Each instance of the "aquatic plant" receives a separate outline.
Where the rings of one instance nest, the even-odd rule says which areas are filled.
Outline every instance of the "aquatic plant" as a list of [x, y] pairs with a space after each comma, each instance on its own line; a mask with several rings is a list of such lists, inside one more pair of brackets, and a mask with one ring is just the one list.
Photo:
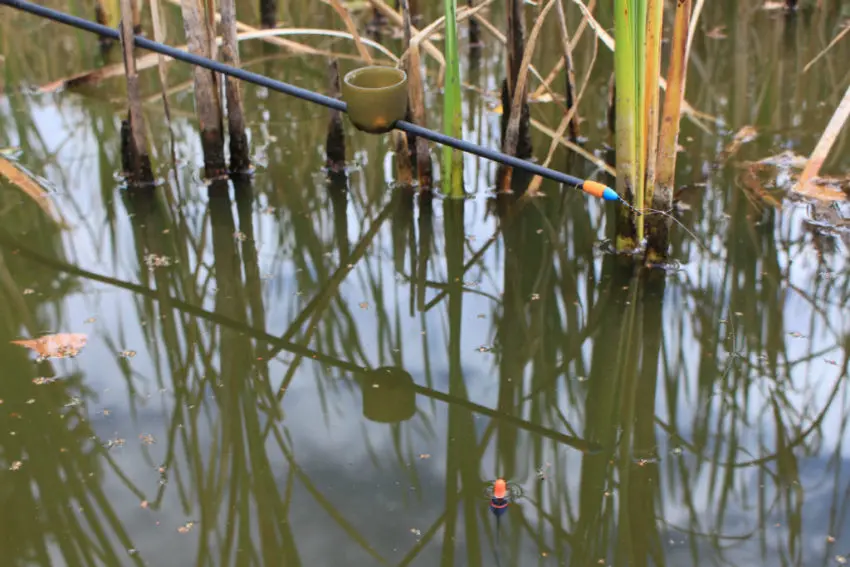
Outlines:
[[[691, 0], [683, 0], [676, 3], [675, 22], [671, 48], [666, 95], [660, 137], [658, 129], [660, 67], [663, 15], [663, 2], [659, 0], [616, 0], [614, 18], [616, 42], [615, 54], [615, 101], [616, 121], [615, 134], [617, 181], [617, 192], [639, 211], [650, 208], [667, 212], [672, 206], [672, 194], [680, 118], [684, 93], [688, 53], [687, 44], [690, 26]], [[647, 260], [664, 261], [669, 245], [669, 217], [662, 215], [643, 216], [624, 208], [618, 214], [616, 245], [619, 251], [638, 249], [644, 238], [644, 218], [648, 219], [650, 237], [647, 243]]]
[[[445, 22], [445, 47], [446, 73], [444, 89], [443, 110], [443, 130], [445, 134], [458, 138], [462, 138], [463, 124], [460, 73], [460, 65], [456, 22], [457, 18], [457, 0], [444, 0]], [[448, 147], [443, 147], [442, 154], [442, 178], [443, 192], [453, 197], [462, 197], [464, 193], [463, 186], [463, 156], [461, 152]]]

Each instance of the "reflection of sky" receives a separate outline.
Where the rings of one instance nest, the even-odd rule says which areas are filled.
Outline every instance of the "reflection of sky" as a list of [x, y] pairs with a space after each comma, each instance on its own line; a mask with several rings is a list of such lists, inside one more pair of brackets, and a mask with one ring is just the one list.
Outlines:
[[[390, 562], [398, 562], [417, 539], [444, 511], [448, 407], [419, 397], [416, 404], [424, 416], [401, 428], [403, 466], [398, 461], [391, 428], [364, 420], [359, 391], [346, 381], [340, 389], [325, 388], [321, 401], [315, 363], [304, 360], [284, 398], [282, 427], [289, 433], [297, 463], [319, 491]], [[142, 321], [133, 294], [87, 281], [84, 294], [68, 297], [62, 316], [68, 331], [87, 331], [92, 339], [76, 363], [84, 370], [86, 382], [99, 396], [88, 409], [100, 439], [126, 438], [127, 446], [112, 450], [119, 468], [151, 499], [159, 486], [156, 467], [164, 457], [172, 391], [159, 392], [158, 378], [170, 382], [155, 365], [141, 324], [157, 327], [158, 321]], [[55, 199], [74, 227], [65, 237], [73, 261], [83, 268], [132, 281], [139, 279], [130, 224], [122, 205], [117, 204], [117, 251], [103, 232], [106, 222], [97, 181], [97, 154], [91, 151], [93, 134], [77, 110], [57, 107], [48, 97], [30, 100], [28, 110], [68, 180], [63, 180], [57, 167], [43, 173], [61, 190]], [[427, 353], [434, 389], [449, 391], [445, 309], [432, 309], [423, 325], [408, 313], [410, 287], [396, 281], [389, 255], [390, 231], [385, 226], [367, 258], [370, 268], [361, 261], [341, 285], [340, 295], [348, 304], [366, 355], [377, 366], [379, 354], [377, 313], [368, 275], [377, 268], [387, 299], [389, 320], [399, 317], [399, 342], [405, 367], [419, 384], [424, 384]], [[710, 462], [696, 463], [691, 456], [674, 454], [660, 428], [663, 515], [670, 524], [702, 532], [745, 533], [756, 528], [758, 469], [742, 469], [734, 475], [735, 496], [721, 525], [714, 516], [716, 495], [710, 489], [724, 478], [711, 476]], [[176, 527], [199, 516], [198, 495], [181, 455], [174, 467], [190, 487], [187, 509], [182, 505], [172, 476], [160, 510], [145, 510], [112, 471], [103, 470], [102, 485], [139, 552], [149, 564], [188, 565], [195, 556], [198, 532], [215, 528], [199, 524], [190, 534], [179, 534]], [[828, 534], [837, 537], [836, 554], [849, 544], [848, 534], [831, 532], [829, 512], [848, 480], [846, 473], [833, 473], [847, 455], [841, 443], [844, 431], [838, 404], [823, 420], [818, 454], [799, 461], [805, 505], [803, 512], [803, 555], [805, 564], [820, 564]], [[844, 361], [840, 349], [826, 350], [838, 340], [815, 309], [792, 290], [783, 289], [784, 336], [791, 361], [822, 350], [825, 354], [792, 370], [797, 407], [807, 404], [807, 425], [827, 399], [839, 369], [824, 360]], [[328, 515], [299, 480], [295, 485], [289, 520], [301, 559], [308, 565], [375, 565]], [[493, 342], [493, 300], [478, 294], [464, 294], [461, 354], [469, 399], [488, 407], [495, 407], [498, 393], [497, 356], [476, 349]], [[277, 242], [280, 225], [259, 214], [257, 236], [262, 274], [274, 271], [265, 285], [268, 331], [282, 334], [295, 309], [310, 299], [299, 295], [294, 262], [268, 244]], [[672, 350], [682, 347], [685, 364], [677, 406], [679, 432], [687, 439], [693, 438], [690, 417], [698, 411], [696, 373], [700, 352], [691, 319], [684, 317], [681, 335], [670, 332], [665, 338]], [[686, 294], [674, 280], [678, 279], [694, 288], [717, 279], [724, 266], [716, 261], [696, 258], [668, 283], [667, 328], [677, 330]], [[756, 453], [760, 442], [773, 447], [768, 375], [752, 388], [745, 405], [752, 416], [765, 411], [763, 421], [747, 425], [738, 443]], [[821, 268], [798, 249], [779, 259], [791, 282], [807, 291]], [[768, 564], [778, 564], [777, 550], [787, 549], [784, 511], [781, 505], [764, 519]], [[495, 220], [483, 221], [483, 199], [468, 203], [466, 231], [476, 249], [494, 232]], [[489, 270], [477, 289], [498, 296], [501, 288], [504, 247], [500, 241], [483, 258]], [[566, 462], [566, 478], [552, 478], [551, 483], [565, 483], [577, 500], [580, 455], [569, 449], [553, 454], [548, 444], [543, 460]], [[139, 351], [129, 363], [135, 373], [137, 416], [131, 418], [128, 389], [117, 363], [115, 349]], [[731, 543], [726, 559], [741, 566], [763, 561], [756, 540]], [[271, 441], [266, 447], [280, 496], [284, 493], [290, 466]], [[681, 479], [668, 462], [683, 459], [690, 470], [688, 490], [699, 512], [696, 526], [683, 501]], [[690, 562], [690, 548], [674, 529], [664, 537], [671, 565]], [[414, 565], [434, 565], [439, 561], [442, 530]], [[353, 208], [349, 212], [349, 235], [354, 242], [369, 226]], [[443, 272], [442, 219], [438, 207], [433, 230], [439, 241], [433, 253]], [[540, 551], [527, 537], [522, 540], [523, 565], [537, 561]], [[495, 456], [492, 444], [484, 455], [481, 478], [492, 478]], [[536, 461], [520, 463], [520, 481], [532, 484]], [[278, 386], [287, 367], [280, 359], [271, 363], [272, 383]], [[205, 209], [200, 196], [186, 210], [192, 225]], [[832, 309], [829, 326], [842, 333], [844, 308]], [[197, 139], [181, 140], [180, 156], [197, 155]], [[455, 543], [458, 557], [465, 559], [463, 523], [459, 520]], [[658, 416], [667, 420], [666, 392], [661, 385], [657, 401]], [[701, 561], [717, 559], [704, 538], [698, 538]], [[200, 446], [210, 446], [218, 432], [197, 430]], [[141, 450], [138, 436], [151, 433], [159, 443]], [[799, 210], [785, 217], [790, 226], [799, 226]], [[787, 240], [801, 242], [803, 236], [791, 228]], [[410, 470], [415, 468], [421, 486], [413, 489]], [[743, 352], [743, 357], [753, 363], [761, 353]], [[526, 512], [532, 525], [540, 521], [528, 506]], [[11, 111], [4, 98], [0, 110], [7, 117]], [[582, 421], [573, 417], [570, 422], [581, 432]], [[837, 449], [842, 460], [826, 462]], [[90, 327], [82, 324], [90, 316], [98, 319]], [[123, 340], [111, 348], [104, 339]], [[721, 395], [711, 401], [715, 415]], [[427, 335], [428, 353], [423, 348], [423, 329]], [[709, 439], [709, 449], [724, 439]], [[222, 530], [226, 509], [217, 520]], [[75, 143], [59, 144], [71, 135]], [[479, 433], [487, 419], [479, 417]], [[584, 407], [571, 410], [583, 416]], [[807, 337], [790, 337], [792, 331]]]

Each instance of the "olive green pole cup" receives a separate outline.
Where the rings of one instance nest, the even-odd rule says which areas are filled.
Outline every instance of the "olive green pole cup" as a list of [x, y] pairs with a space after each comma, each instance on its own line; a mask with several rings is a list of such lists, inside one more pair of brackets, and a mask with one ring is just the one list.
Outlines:
[[342, 97], [347, 105], [347, 113], [352, 123], [360, 130], [374, 134], [382, 134], [390, 131], [396, 121], [404, 119], [407, 111], [408, 90], [406, 73], [402, 70], [390, 67], [368, 66], [351, 71], [345, 75], [342, 86]]

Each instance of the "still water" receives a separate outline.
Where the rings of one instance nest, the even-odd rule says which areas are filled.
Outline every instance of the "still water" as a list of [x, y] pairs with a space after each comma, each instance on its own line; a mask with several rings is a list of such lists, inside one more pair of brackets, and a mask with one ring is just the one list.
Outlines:
[[[347, 130], [346, 174], [329, 178], [324, 169], [327, 111], [253, 86], [244, 87], [256, 174], [248, 183], [205, 184], [187, 67], [172, 63], [168, 68], [175, 164], [154, 66], [142, 73], [146, 116], [160, 185], [153, 199], [124, 191], [120, 177], [120, 121], [126, 110], [121, 76], [82, 88], [40, 94], [39, 85], [120, 60], [118, 49], [102, 54], [94, 37], [1, 8], [0, 148], [46, 186], [65, 229], [5, 179], [0, 184], [0, 500], [0, 564], [14, 566], [435, 565], [839, 565], [850, 552], [850, 454], [843, 442], [848, 420], [848, 235], [840, 220], [844, 209], [782, 196], [787, 170], [773, 174], [775, 207], [752, 190], [742, 164], [786, 151], [810, 153], [849, 81], [850, 42], [840, 43], [803, 76], [803, 69], [841, 29], [840, 1], [790, 16], [732, 0], [707, 3], [695, 41], [687, 99], [710, 119], [705, 130], [684, 119], [679, 164], [680, 207], [670, 270], [646, 272], [608, 253], [612, 212], [573, 191], [543, 183], [543, 198], [494, 200], [495, 166], [466, 157], [466, 201], [428, 200], [394, 184], [391, 139]], [[502, 50], [485, 34], [486, 48], [464, 59], [466, 138], [498, 147], [497, 89], [505, 66]], [[253, 70], [325, 93], [327, 59], [286, 55], [276, 47], [246, 41], [242, 60]], [[612, 56], [601, 45], [580, 109], [586, 150], [608, 160], [605, 104]], [[88, 342], [76, 357], [43, 361], [12, 341], [50, 333], [84, 333]], [[281, 18], [289, 26], [341, 28], [328, 5], [281, 1]], [[511, 480], [523, 492], [496, 525], [485, 490], [497, 476]], [[605, 179], [596, 164], [562, 150], [551, 164], [571, 173]], [[846, 175], [850, 162], [845, 132], [825, 167], [833, 175]], [[580, 85], [594, 58], [589, 31], [575, 49]], [[532, 118], [554, 129], [562, 112], [552, 103], [532, 107]], [[431, 127], [439, 127], [439, 95], [433, 66], [428, 95]], [[169, 42], [180, 44], [179, 10], [168, 5]], [[94, 4], [79, 2], [54, 6], [91, 18]], [[546, 75], [558, 54], [544, 48], [534, 62]], [[744, 126], [755, 128], [755, 138], [724, 154]], [[534, 131], [535, 157], [544, 158], [551, 139]], [[349, 45], [312, 39], [325, 49], [354, 54]], [[502, 28], [505, 9], [496, 3], [488, 17]], [[386, 29], [381, 41], [398, 54], [398, 40]], [[257, 23], [256, 7], [245, 3], [243, 20]], [[567, 16], [574, 30], [581, 16], [571, 4]], [[604, 2], [596, 17], [610, 22], [610, 7]]]

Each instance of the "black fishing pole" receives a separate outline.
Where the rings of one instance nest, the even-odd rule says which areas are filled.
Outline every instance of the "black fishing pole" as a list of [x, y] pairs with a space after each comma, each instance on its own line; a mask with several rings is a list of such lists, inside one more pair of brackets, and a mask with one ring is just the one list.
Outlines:
[[[574, 186], [588, 194], [606, 201], [617, 201], [625, 203], [614, 190], [601, 183], [576, 177], [512, 156], [401, 120], [394, 123], [395, 128], [449, 147], [556, 181], [563, 184]], [[199, 66], [342, 112], [347, 112], [346, 102], [239, 68], [234, 67], [138, 36], [134, 36], [136, 46], [182, 61]], [[104, 25], [35, 4], [25, 0], [0, 0], [0, 5], [5, 5], [105, 37], [120, 40], [120, 31]]]

